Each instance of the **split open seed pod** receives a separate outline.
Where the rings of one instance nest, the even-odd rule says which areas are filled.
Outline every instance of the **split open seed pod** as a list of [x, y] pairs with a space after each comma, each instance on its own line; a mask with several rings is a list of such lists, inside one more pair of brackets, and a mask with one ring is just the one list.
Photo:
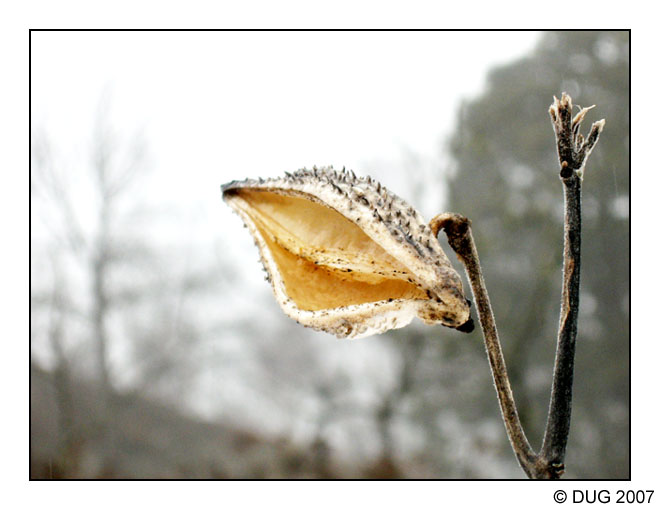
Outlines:
[[466, 331], [471, 330], [469, 303], [464, 296], [461, 281], [432, 232], [415, 209], [369, 177], [357, 178], [354, 173], [327, 168], [301, 169], [282, 178], [233, 181], [222, 186], [223, 198], [240, 216], [254, 238], [277, 301], [287, 315], [306, 326], [342, 337], [358, 338], [405, 326], [416, 316], [428, 324], [441, 324]]

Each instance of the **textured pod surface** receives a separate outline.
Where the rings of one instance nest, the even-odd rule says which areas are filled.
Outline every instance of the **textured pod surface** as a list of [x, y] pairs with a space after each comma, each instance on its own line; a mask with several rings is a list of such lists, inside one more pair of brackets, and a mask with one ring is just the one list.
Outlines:
[[354, 173], [327, 168], [301, 169], [282, 178], [233, 181], [222, 186], [223, 198], [241, 217], [254, 238], [278, 302], [286, 314], [303, 325], [344, 337], [358, 338], [405, 326], [416, 316], [428, 324], [439, 323], [456, 329], [469, 321], [469, 304], [464, 296], [461, 281], [429, 228], [415, 209], [371, 178], [357, 178]]

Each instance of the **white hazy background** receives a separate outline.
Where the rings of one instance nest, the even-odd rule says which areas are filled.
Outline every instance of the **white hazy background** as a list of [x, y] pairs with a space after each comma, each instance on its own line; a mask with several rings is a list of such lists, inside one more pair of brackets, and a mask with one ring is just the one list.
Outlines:
[[[71, 158], [87, 148], [101, 100], [109, 101], [112, 124], [123, 134], [141, 133], [146, 139], [152, 171], [148, 188], [148, 201], [178, 211], [177, 224], [167, 225], [153, 237], [168, 239], [184, 236], [204, 240], [223, 234], [230, 213], [220, 201], [219, 184], [247, 177], [279, 175], [305, 166], [322, 165], [347, 166], [362, 175], [368, 171], [386, 182], [387, 186], [405, 196], [406, 158], [412, 155], [431, 167], [444, 162], [442, 144], [452, 129], [459, 102], [478, 93], [490, 68], [528, 53], [539, 36], [536, 32], [41, 32], [32, 32], [32, 127], [45, 129], [62, 155]], [[441, 204], [435, 202], [425, 214], [435, 214]]]
[[[253, 241], [221, 199], [220, 185], [234, 179], [275, 176], [304, 167], [332, 165], [371, 175], [408, 200], [413, 200], [408, 180], [411, 171], [442, 172], [448, 165], [442, 145], [452, 130], [459, 103], [480, 92], [489, 69], [530, 52], [540, 34], [532, 32], [32, 32], [31, 79], [32, 130], [48, 136], [55, 162], [71, 167], [69, 186], [83, 230], [94, 236], [94, 199], [83, 180], [100, 110], [124, 144], [139, 136], [145, 143], [147, 172], [133, 188], [131, 200], [159, 214], [139, 234], [149, 245], [164, 249], [177, 244], [201, 251], [219, 250], [241, 274], [233, 293], [217, 314], [283, 318], [263, 278]], [[211, 369], [200, 376], [189, 400], [179, 405], [206, 418], [252, 423], [271, 433], [285, 433], [305, 439], [309, 432], [300, 423], [291, 430], [286, 416], [268, 415], [269, 403], [238, 384], [226, 373]], [[372, 362], [378, 379], [378, 356], [370, 342], [333, 344], [330, 354], [340, 366], [355, 363], [358, 371]], [[48, 252], [50, 212], [36, 199], [31, 203], [33, 258], [43, 249]], [[131, 388], [130, 369], [121, 365], [131, 347], [129, 338], [112, 338], [109, 360], [115, 384]], [[443, 189], [424, 190], [422, 203], [415, 204], [427, 218], [443, 210]], [[45, 366], [49, 366], [49, 347], [33, 339], [32, 356]], [[224, 350], [250, 349], [239, 339], [222, 339]], [[33, 263], [33, 284], [38, 287], [41, 278]], [[197, 253], [183, 259], [181, 265], [195, 263]], [[245, 378], [245, 368], [235, 367], [237, 379]]]

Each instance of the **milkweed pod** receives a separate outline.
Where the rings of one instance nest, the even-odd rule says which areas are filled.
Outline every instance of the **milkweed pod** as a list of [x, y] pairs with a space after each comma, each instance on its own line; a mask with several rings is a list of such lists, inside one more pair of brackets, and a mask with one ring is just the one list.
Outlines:
[[469, 303], [464, 296], [461, 281], [430, 229], [423, 221], [419, 213], [400, 198], [370, 178], [358, 178], [351, 172], [316, 167], [311, 170], [303, 169], [280, 178], [233, 181], [222, 186], [223, 198], [240, 216], [254, 238], [277, 301], [287, 315], [306, 326], [342, 337], [358, 338], [405, 326], [416, 316], [428, 324], [440, 324], [462, 330], [470, 330]]

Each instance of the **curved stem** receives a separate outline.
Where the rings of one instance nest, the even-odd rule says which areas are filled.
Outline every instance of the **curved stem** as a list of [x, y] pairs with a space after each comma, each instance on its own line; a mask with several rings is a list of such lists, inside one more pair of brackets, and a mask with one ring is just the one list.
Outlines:
[[465, 268], [476, 304], [478, 316], [484, 336], [485, 345], [502, 415], [509, 440], [520, 465], [529, 478], [537, 478], [537, 456], [531, 447], [522, 428], [511, 388], [491, 306], [481, 269], [477, 251], [471, 231], [470, 221], [461, 215], [450, 213], [444, 213], [433, 218], [429, 224], [435, 236], [441, 228], [446, 234], [450, 245]]

